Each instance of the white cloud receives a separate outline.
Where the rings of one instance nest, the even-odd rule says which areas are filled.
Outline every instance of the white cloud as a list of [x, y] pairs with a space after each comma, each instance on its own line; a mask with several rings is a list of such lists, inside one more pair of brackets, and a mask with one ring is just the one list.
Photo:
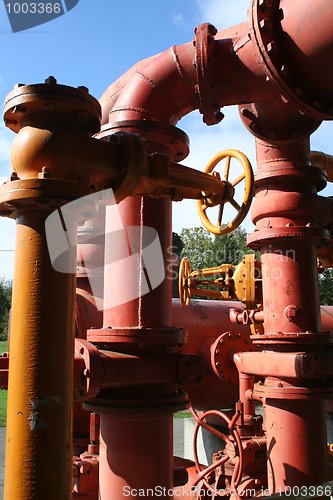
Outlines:
[[249, 6], [249, 0], [227, 0], [196, 0], [199, 10], [199, 14], [202, 22], [209, 22], [216, 26], [219, 30], [242, 22], [247, 19], [247, 10]]
[[179, 13], [178, 14], [174, 14], [172, 17], [172, 21], [174, 25], [183, 29], [187, 27], [186, 23], [185, 22], [183, 14]]

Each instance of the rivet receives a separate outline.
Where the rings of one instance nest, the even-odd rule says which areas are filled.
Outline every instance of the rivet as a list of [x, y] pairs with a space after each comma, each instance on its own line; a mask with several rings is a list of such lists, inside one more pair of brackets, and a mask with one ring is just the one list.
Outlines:
[[88, 88], [85, 86], [78, 86], [78, 88], [77, 86], [78, 90], [80, 90], [88, 94], [89, 92], [89, 88]]
[[269, 53], [273, 54], [277, 52], [277, 46], [274, 40], [270, 42], [269, 42], [266, 47], [268, 53]]
[[18, 175], [16, 171], [12, 171], [14, 172], [11, 172], [10, 179], [11, 181], [15, 181], [15, 180], [19, 179]]
[[45, 84], [52, 85], [58, 84], [57, 83], [57, 81], [55, 77], [53, 76], [49, 76], [49, 77], [45, 79]]
[[240, 111], [242, 116], [243, 116], [248, 119], [252, 121], [256, 120], [256, 116], [252, 111], [247, 108], [242, 108]]
[[270, 31], [268, 30], [272, 29], [272, 21], [266, 18], [264, 19], [262, 19], [259, 24], [261, 29], [265, 31]]
[[21, 105], [18, 105], [14, 107], [12, 111], [12, 114], [21, 114], [25, 113], [26, 109], [25, 107]]

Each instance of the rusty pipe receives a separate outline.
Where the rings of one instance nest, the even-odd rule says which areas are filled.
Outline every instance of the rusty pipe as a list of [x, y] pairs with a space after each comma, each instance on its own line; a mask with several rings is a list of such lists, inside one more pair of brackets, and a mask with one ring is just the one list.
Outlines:
[[267, 432], [268, 468], [268, 486], [270, 494], [279, 493], [290, 490], [288, 486], [316, 485], [325, 482], [328, 477], [327, 467], [328, 463], [327, 458], [326, 416], [323, 399], [292, 399], [282, 399], [278, 400], [267, 398], [265, 404], [265, 420]]
[[238, 353], [234, 358], [236, 364], [240, 373], [259, 376], [257, 377], [267, 377], [267, 376], [294, 380], [294, 382], [303, 383], [307, 380], [324, 379], [327, 377], [331, 377], [333, 372], [331, 356], [330, 355], [302, 352], [284, 352], [286, 353], [265, 351], [260, 353], [254, 352], [248, 352]]
[[[139, 120], [143, 119], [175, 125], [182, 117], [191, 111], [200, 107], [196, 87], [198, 80], [194, 63], [195, 55], [195, 49], [193, 41], [180, 46], [174, 46], [164, 52], [144, 60], [134, 66], [108, 88], [102, 96], [100, 101], [102, 108], [102, 124], [120, 122], [126, 120]], [[238, 103], [241, 95], [245, 103], [265, 99], [272, 94], [269, 90], [266, 94], [261, 91], [265, 81], [264, 74], [258, 81], [240, 59], [238, 54], [241, 50], [241, 38], [247, 36], [249, 28], [247, 22], [215, 34], [214, 57], [215, 62], [223, 61], [223, 65], [216, 64], [210, 68], [217, 93], [214, 98], [220, 106]], [[233, 86], [228, 85], [232, 78]], [[232, 52], [234, 57], [229, 57]]]
[[[273, 52], [275, 40], [268, 41], [264, 54], [261, 50], [260, 29], [266, 24], [261, 22], [259, 15], [254, 16], [255, 7], [271, 5], [271, 2], [253, 0], [251, 4], [251, 23], [234, 39], [227, 37], [215, 37], [215, 29], [206, 25], [197, 30], [195, 43], [173, 48], [142, 63], [111, 87], [102, 97], [103, 116], [102, 123], [109, 125], [110, 130], [117, 130], [124, 122], [128, 128], [135, 121], [162, 123], [166, 125], [175, 125], [180, 118], [195, 108], [199, 108], [207, 124], [217, 123], [222, 117], [219, 108], [224, 104], [246, 103], [266, 101], [271, 113], [273, 100], [277, 112], [274, 118], [281, 114], [279, 124], [282, 129], [287, 118], [298, 114], [298, 108], [309, 110], [311, 116], [321, 119], [323, 113], [316, 112], [314, 103], [295, 97], [296, 90], [285, 84], [279, 75], [274, 74], [275, 62], [270, 55], [266, 58], [266, 53]], [[143, 325], [158, 327], [170, 323], [170, 296], [165, 284], [163, 293], [157, 301], [144, 298], [108, 315], [107, 319], [110, 326], [139, 328]], [[161, 145], [167, 148], [168, 136], [148, 141], [150, 152], [160, 152]], [[293, 123], [296, 134], [307, 135], [309, 129], [313, 130], [318, 123], [310, 119], [299, 132], [298, 122], [294, 118]], [[319, 326], [318, 317], [318, 302], [304, 315], [312, 320], [311, 328], [315, 329]], [[139, 210], [129, 201], [126, 205], [127, 210], [134, 209], [130, 216], [134, 219]], [[281, 93], [297, 105], [285, 106], [280, 97]], [[124, 475], [130, 478], [130, 469], [120, 460], [119, 465], [124, 466]], [[308, 263], [313, 264], [313, 257], [310, 244], [309, 248]], [[137, 126], [136, 131], [145, 137], [144, 127]], [[126, 432], [134, 428], [132, 423], [122, 429]], [[126, 275], [126, 266], [119, 273], [119, 278]], [[144, 201], [140, 209], [141, 213], [149, 205]], [[157, 212], [159, 204], [151, 205], [150, 209]], [[144, 217], [135, 218], [142, 226]], [[294, 272], [296, 280], [301, 264]], [[248, 127], [256, 126], [254, 118]], [[280, 26], [281, 19], [276, 18], [275, 23]], [[305, 300], [300, 300], [302, 307], [307, 304]], [[161, 313], [156, 312], [157, 306], [161, 306]], [[276, 137], [276, 132], [271, 129], [270, 134]], [[166, 223], [170, 223], [170, 216], [166, 216]], [[115, 278], [109, 274], [107, 282]], [[108, 436], [107, 441], [112, 443], [112, 436]], [[160, 229], [159, 221], [153, 222]], [[287, 130], [288, 136], [295, 132]], [[167, 239], [163, 239], [164, 250]], [[107, 468], [107, 458], [103, 462]], [[145, 307], [142, 315], [142, 303]]]
[[[166, 327], [171, 325], [171, 288], [170, 269], [166, 263], [165, 268], [166, 276], [162, 284], [146, 295], [142, 295], [140, 288], [140, 281], [132, 284], [137, 290], [135, 294], [137, 298], [118, 306], [104, 309], [104, 326], [116, 328], [132, 327]], [[167, 200], [154, 200], [147, 198], [135, 198], [129, 197], [118, 205], [122, 221], [127, 235], [128, 227], [136, 226], [141, 228], [145, 226], [154, 227], [158, 232], [165, 259], [170, 258], [166, 250], [171, 247], [171, 202]], [[119, 259], [116, 267], [112, 266], [109, 271], [107, 265], [104, 280], [104, 299], [106, 304], [112, 304], [112, 297], [118, 293], [119, 283], [131, 280], [131, 272], [128, 261]], [[112, 260], [111, 256], [117, 251], [114, 245], [114, 218], [112, 212], [106, 208], [106, 242], [105, 251], [106, 259]], [[144, 249], [142, 240], [138, 248], [141, 255]], [[129, 255], [132, 249], [128, 248]]]
[[[45, 220], [50, 211], [41, 209], [34, 209], [21, 214], [17, 222], [11, 324], [11, 351], [12, 361], [9, 370], [6, 447], [5, 488], [4, 498], [9, 500], [14, 498], [21, 500], [35, 498], [69, 498], [71, 490], [71, 459], [73, 352], [74, 319], [73, 315], [75, 275], [57, 272], [53, 269], [49, 256], [45, 232]], [[74, 238], [77, 228], [73, 223], [72, 231]]]
[[[18, 86], [7, 98], [5, 109], [5, 123], [17, 133], [25, 128], [29, 131], [26, 142], [19, 139], [14, 148], [13, 156], [19, 163], [17, 172], [13, 172], [9, 181], [0, 188], [0, 214], [17, 218], [11, 326], [11, 345], [12, 361], [9, 368], [5, 486], [5, 498], [21, 500], [35, 498], [69, 498], [71, 494], [73, 379], [73, 370], [75, 275], [71, 273], [59, 272], [53, 267], [48, 245], [46, 221], [51, 214], [67, 202], [88, 194], [89, 189], [79, 176], [72, 179], [70, 173], [63, 171], [60, 164], [53, 163], [54, 169], [49, 179], [47, 168], [38, 163], [34, 166], [30, 159], [38, 159], [44, 145], [37, 128], [48, 130], [46, 122], [51, 122], [51, 128], [65, 129], [69, 133], [90, 136], [99, 126], [99, 105], [85, 90], [57, 85], [55, 79], [50, 78], [44, 84], [32, 86]], [[76, 255], [76, 238], [79, 215], [73, 212], [63, 224], [62, 230], [72, 244], [66, 246], [68, 263], [74, 264]], [[84, 113], [83, 122], [77, 115], [78, 110]], [[53, 237], [58, 229], [53, 227]]]
[[172, 448], [173, 424], [172, 413], [164, 411], [161, 415], [154, 411], [141, 411], [129, 410], [112, 414], [112, 410], [101, 412], [100, 429], [100, 470], [99, 477], [100, 499], [115, 498], [120, 499], [126, 496], [133, 499], [138, 497], [138, 490], [146, 490], [147, 496], [152, 490], [157, 497], [159, 491], [165, 492], [163, 498], [173, 498], [173, 457]]
[[[323, 106], [332, 96], [330, 81], [333, 77], [324, 62], [332, 51], [332, 6], [329, 0], [321, 0], [318, 9], [316, 2], [308, 2], [305, 8], [303, 0], [275, 2], [251, 0], [249, 12], [249, 21], [235, 27], [216, 33], [213, 29], [204, 37], [201, 28], [197, 30], [194, 42], [172, 47], [166, 51], [138, 63], [107, 89], [101, 98], [103, 124], [142, 119], [175, 125], [180, 118], [198, 107], [205, 116], [204, 103], [210, 100], [217, 103], [217, 107], [234, 104], [267, 102], [269, 110], [276, 106], [275, 119], [278, 113], [284, 115], [288, 108], [289, 119], [292, 114], [296, 115], [299, 107], [304, 107], [312, 117], [323, 119]], [[211, 63], [207, 63], [198, 46], [206, 48], [210, 44]], [[312, 82], [312, 92], [305, 96], [301, 86], [306, 81]], [[280, 98], [281, 93], [296, 106], [289, 108]], [[200, 80], [200, 71], [206, 73], [206, 87]], [[278, 58], [284, 50], [286, 54], [286, 64]], [[308, 35], [309, 30], [314, 36]]]
[[295, 71], [299, 73], [301, 80], [310, 84], [315, 88], [320, 88], [322, 100], [329, 97], [332, 98], [333, 92], [333, 72], [331, 66], [326, 62], [331, 59], [332, 53], [332, 45], [333, 41], [332, 37], [333, 27], [332, 4], [329, 0], [312, 0], [307, 2], [305, 7], [303, 0], [281, 0], [279, 7], [281, 10], [281, 27], [283, 31], [283, 43], [286, 52], [295, 65]]

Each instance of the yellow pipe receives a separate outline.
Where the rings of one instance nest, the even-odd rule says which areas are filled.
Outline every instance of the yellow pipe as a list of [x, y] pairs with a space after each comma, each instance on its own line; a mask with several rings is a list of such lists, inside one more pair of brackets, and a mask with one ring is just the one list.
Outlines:
[[[11, 332], [10, 346], [11, 354], [9, 373], [6, 446], [5, 489], [4, 500], [55, 500], [71, 498], [71, 445], [72, 423], [73, 350], [74, 324], [73, 315], [75, 275], [56, 272], [52, 267], [47, 248], [45, 232], [45, 219], [50, 214], [48, 210], [31, 208], [19, 214], [17, 221]], [[73, 248], [73, 257], [75, 260], [75, 248]], [[73, 231], [77, 230], [73, 222]]]

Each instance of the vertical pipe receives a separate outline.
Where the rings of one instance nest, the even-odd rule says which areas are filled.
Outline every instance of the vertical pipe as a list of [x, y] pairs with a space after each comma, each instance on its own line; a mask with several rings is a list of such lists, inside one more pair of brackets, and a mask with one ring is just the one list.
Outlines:
[[266, 333], [320, 332], [320, 312], [315, 243], [307, 233], [314, 224], [313, 215], [313, 198], [317, 190], [318, 179], [310, 175], [306, 176], [306, 171], [309, 166], [310, 148], [309, 139], [299, 140], [289, 144], [276, 145], [256, 139], [256, 147], [258, 167], [257, 174], [257, 191], [252, 213], [258, 231], [259, 239], [266, 230], [271, 230], [271, 235], [260, 243], [262, 258], [262, 276], [265, 328]]
[[[165, 261], [165, 279], [157, 288], [144, 295], [140, 294], [140, 281], [131, 282], [131, 286], [135, 288], [137, 298], [115, 307], [104, 310], [104, 327], [110, 326], [114, 328], [139, 327], [170, 327], [172, 322], [171, 307], [172, 297], [171, 290], [172, 286], [170, 252], [172, 244], [171, 218], [171, 201], [167, 199], [154, 200], [147, 197], [136, 198], [128, 197], [118, 205], [124, 229], [127, 234], [128, 247], [126, 250], [130, 255], [133, 250], [129, 247], [128, 228], [132, 226], [141, 227], [146, 226], [154, 228], [158, 233]], [[112, 267], [109, 273], [107, 265], [104, 280], [104, 296], [106, 304], [112, 303], [112, 297], [118, 295], [120, 284], [130, 280], [132, 272], [127, 260], [119, 258], [117, 265]], [[106, 247], [105, 251], [106, 259], [115, 252], [114, 248], [116, 244], [115, 221], [112, 210], [107, 206], [106, 223]], [[140, 249], [142, 255], [143, 249], [141, 244]]]
[[[71, 498], [71, 446], [73, 381], [73, 330], [74, 326], [73, 311], [75, 278], [74, 274], [59, 273], [53, 269], [49, 257], [45, 232], [45, 221], [50, 212], [40, 209], [30, 209], [20, 215], [17, 220], [11, 327], [11, 360], [9, 370], [6, 448], [5, 487], [4, 499], [9, 500], [49, 499], [54, 500]], [[75, 262], [75, 248], [73, 248], [73, 262]]]
[[[308, 348], [317, 350], [315, 334], [320, 333], [320, 312], [316, 263], [316, 222], [313, 211], [317, 190], [323, 187], [320, 171], [312, 171], [309, 163], [310, 151], [309, 138], [286, 144], [271, 144], [267, 141], [256, 140], [258, 165], [256, 182], [257, 190], [252, 216], [257, 228], [256, 238], [262, 255], [262, 276], [265, 332], [268, 336], [275, 336], [275, 344], [270, 348], [279, 351], [287, 335], [294, 341], [284, 350], [299, 350], [302, 346], [302, 334], [308, 335]], [[326, 448], [326, 417], [324, 405], [324, 393], [320, 396], [317, 388], [302, 387], [303, 379], [296, 381], [294, 386], [283, 376], [274, 382], [285, 397], [275, 394], [271, 379], [265, 379], [265, 424], [267, 435], [268, 485], [271, 494], [279, 494], [286, 490], [287, 494], [297, 496], [299, 490], [292, 487], [321, 484], [328, 479], [328, 460]], [[266, 340], [264, 336], [262, 343], [264, 350]]]
[[173, 436], [173, 426], [172, 413], [167, 411], [157, 414], [155, 410], [136, 413], [132, 409], [128, 412], [122, 411], [117, 414], [101, 413], [100, 430], [100, 499], [139, 498], [138, 490], [145, 491], [145, 496], [153, 498], [161, 497], [166, 498], [173, 498], [173, 452], [172, 448]]
[[247, 397], [247, 393], [249, 390], [253, 390], [255, 380], [254, 376], [243, 373], [239, 373], [239, 398], [243, 405], [243, 412], [245, 420], [251, 422], [251, 418], [255, 416], [255, 401]]
[[[265, 318], [265, 331], [270, 332], [320, 332], [320, 309], [315, 244], [310, 241], [273, 241], [262, 249], [263, 298]], [[288, 318], [290, 306], [292, 307], [294, 316]]]
[[[117, 266], [106, 266], [104, 281], [104, 300], [107, 305], [112, 303], [112, 297], [117, 296], [121, 284], [133, 289], [135, 298], [118, 306], [104, 309], [103, 317], [104, 327], [142, 329], [142, 337], [146, 328], [157, 328], [172, 327], [172, 289], [170, 251], [172, 245], [171, 214], [171, 201], [163, 199], [155, 200], [146, 197], [138, 198], [128, 197], [118, 205], [126, 240], [121, 236], [119, 248], [115, 236], [117, 224], [112, 212], [112, 207], [106, 209], [106, 244], [105, 249], [106, 263], [118, 253]], [[105, 500], [112, 498], [123, 498], [125, 490], [127, 498], [137, 498], [136, 489], [155, 491], [158, 486], [168, 493], [164, 498], [173, 498], [173, 442], [172, 411], [166, 407], [158, 411], [145, 410], [144, 414], [139, 410], [122, 408], [120, 403], [116, 413], [109, 409], [101, 412], [100, 469], [100, 499]], [[164, 258], [165, 278], [159, 286], [145, 295], [141, 293], [140, 284], [141, 278], [135, 281], [129, 261], [123, 258], [121, 245], [126, 246], [125, 255], [133, 253], [129, 236], [131, 225], [142, 229], [146, 226], [153, 228], [158, 234]], [[144, 250], [142, 239], [134, 243], [142, 259]], [[149, 394], [147, 394], [147, 406], [149, 403]], [[166, 405], [161, 399], [161, 406]]]
[[306, 399], [302, 400], [284, 400], [266, 399], [265, 417], [267, 433], [268, 465], [268, 487], [271, 494], [283, 492], [287, 486], [297, 486], [321, 484], [328, 480], [326, 438], [326, 417], [323, 400]]

